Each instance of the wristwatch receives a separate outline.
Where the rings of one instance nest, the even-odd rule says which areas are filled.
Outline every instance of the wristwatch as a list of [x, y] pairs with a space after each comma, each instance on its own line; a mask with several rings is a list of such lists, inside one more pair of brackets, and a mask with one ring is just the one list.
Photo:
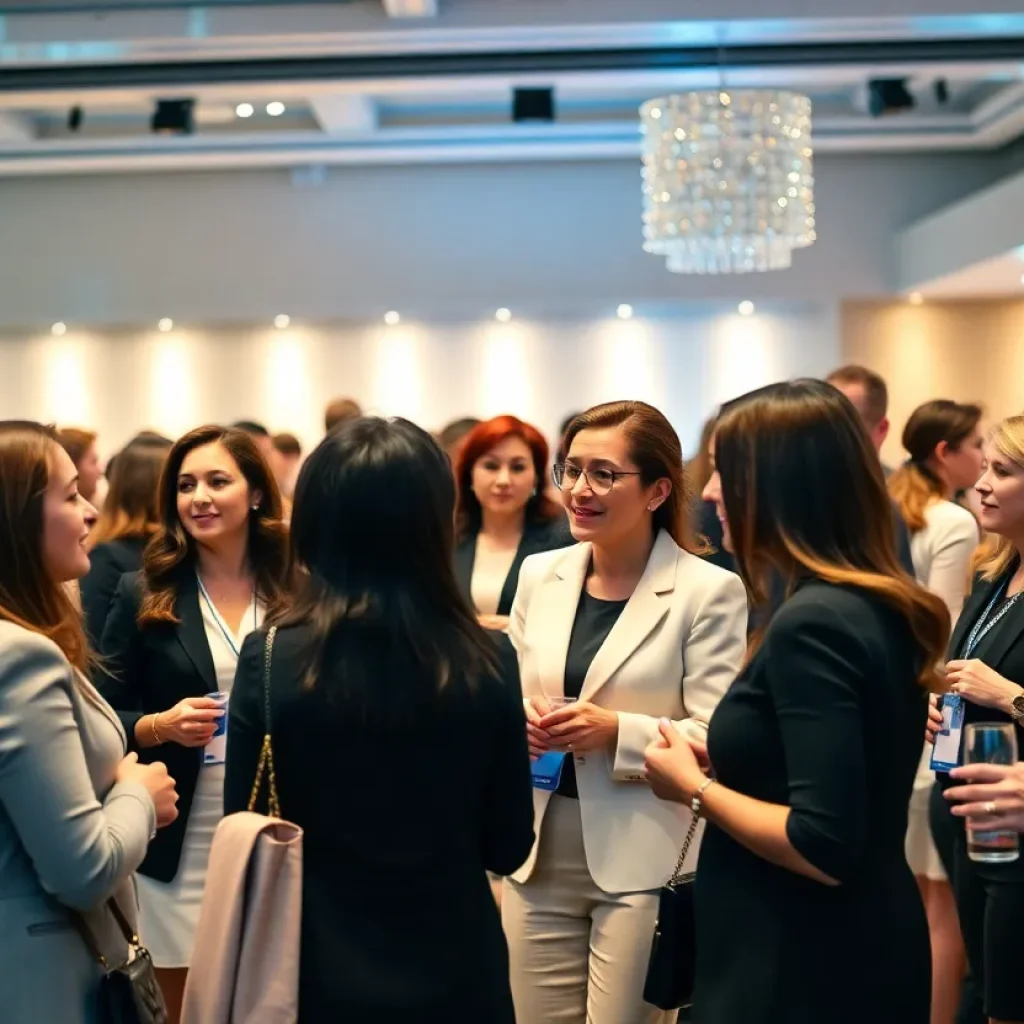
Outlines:
[[1024, 724], [1024, 689], [1021, 689], [1020, 693], [1011, 700], [1011, 715], [1014, 721], [1019, 724]]

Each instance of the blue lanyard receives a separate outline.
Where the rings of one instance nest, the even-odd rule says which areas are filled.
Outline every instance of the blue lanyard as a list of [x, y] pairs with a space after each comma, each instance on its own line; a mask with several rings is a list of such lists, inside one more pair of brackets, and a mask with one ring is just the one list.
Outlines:
[[1024, 592], [1020, 592], [1007, 600], [993, 618], [989, 618], [996, 604], [1004, 597], [1009, 585], [1008, 579], [997, 589], [983, 613], [976, 623], [971, 632], [964, 647], [962, 655], [963, 659], [969, 659], [982, 640], [1018, 600]]
[[[205, 601], [222, 635], [237, 659], [240, 655], [240, 649], [223, 620], [213, 603], [201, 579], [197, 572], [197, 580], [201, 595]], [[258, 628], [257, 617], [257, 602], [254, 594], [253, 598], [254, 616], [253, 629]]]

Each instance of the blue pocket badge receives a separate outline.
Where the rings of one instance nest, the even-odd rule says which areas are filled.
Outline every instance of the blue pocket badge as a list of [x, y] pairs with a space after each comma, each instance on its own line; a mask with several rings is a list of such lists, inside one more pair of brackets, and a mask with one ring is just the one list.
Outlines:
[[943, 718], [943, 725], [934, 742], [930, 766], [933, 771], [948, 772], [959, 764], [961, 741], [964, 713], [964, 702], [961, 694], [947, 693], [943, 695], [941, 707]]
[[531, 763], [531, 774], [534, 787], [540, 789], [548, 791], [556, 791], [559, 785], [564, 765], [566, 754], [557, 752], [548, 752], [540, 756]]

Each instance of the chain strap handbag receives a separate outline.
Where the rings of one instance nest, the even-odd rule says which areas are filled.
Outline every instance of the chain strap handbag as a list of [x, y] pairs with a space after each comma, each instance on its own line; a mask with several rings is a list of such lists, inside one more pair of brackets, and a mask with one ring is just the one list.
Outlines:
[[276, 818], [282, 817], [276, 782], [276, 775], [271, 734], [271, 673], [272, 655], [277, 626], [269, 628], [266, 639], [264, 654], [264, 697], [265, 731], [259, 760], [248, 806], [249, 812], [255, 812], [265, 777], [268, 785], [268, 816]]
[[156, 977], [152, 958], [113, 897], [106, 904], [129, 945], [129, 957], [122, 965], [112, 968], [100, 949], [92, 932], [82, 915], [76, 912], [71, 913], [72, 920], [93, 957], [103, 969], [104, 973], [98, 995], [98, 1021], [102, 1024], [167, 1024], [168, 1016], [166, 1005]]
[[654, 933], [643, 995], [644, 1001], [662, 1010], [677, 1010], [691, 1005], [694, 991], [696, 945], [694, 892], [695, 872], [683, 873], [683, 866], [695, 837], [699, 822], [700, 794], [692, 801], [693, 816], [673, 873], [661, 890], [657, 922]]

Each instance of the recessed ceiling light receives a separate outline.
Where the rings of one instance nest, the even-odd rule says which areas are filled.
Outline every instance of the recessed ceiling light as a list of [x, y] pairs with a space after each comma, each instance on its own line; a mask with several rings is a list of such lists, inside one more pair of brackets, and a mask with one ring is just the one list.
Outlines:
[[502, 307], [497, 310], [494, 317], [500, 322], [509, 322], [512, 317], [511, 311], [507, 308]]
[[254, 108], [252, 104], [248, 103], [241, 103], [236, 106], [235, 111], [236, 115], [240, 118], [250, 118], [254, 113]]
[[162, 332], [170, 332], [173, 328], [173, 320], [165, 317], [158, 321], [158, 329]]
[[617, 309], [617, 316], [621, 319], [630, 319], [633, 315], [634, 311], [632, 306], [624, 303], [619, 305]]
[[62, 322], [55, 322], [51, 328], [51, 333], [55, 336], [63, 336], [67, 330], [66, 324]]
[[279, 329], [286, 329], [290, 324], [290, 316], [282, 314], [275, 317], [274, 322], [275, 327]]
[[748, 300], [741, 301], [737, 308], [739, 315], [744, 316], [750, 316], [754, 314], [755, 310], [754, 303]]
[[285, 111], [285, 103], [278, 101], [273, 101], [267, 104], [266, 109], [267, 114], [273, 117], [281, 116]]
[[385, 313], [384, 318], [384, 322], [389, 326], [394, 326], [400, 323], [401, 319], [400, 314], [396, 311], [392, 310]]
[[908, 295], [908, 300], [911, 305], [917, 306], [923, 304], [924, 298], [920, 292], [913, 292]]

